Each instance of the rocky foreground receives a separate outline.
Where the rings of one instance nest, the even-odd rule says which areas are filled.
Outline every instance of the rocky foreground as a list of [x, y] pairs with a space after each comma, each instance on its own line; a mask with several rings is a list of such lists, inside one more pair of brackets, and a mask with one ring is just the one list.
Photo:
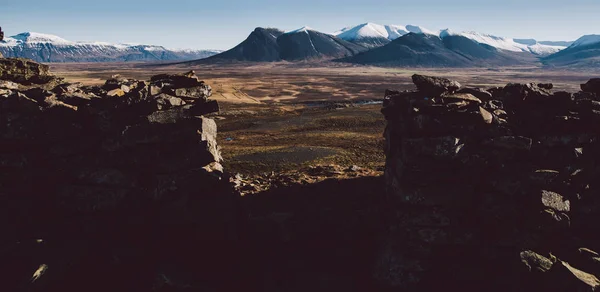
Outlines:
[[451, 284], [466, 289], [504, 291], [592, 291], [599, 287], [600, 257], [596, 251], [600, 248], [600, 232], [595, 224], [600, 218], [599, 180], [600, 167], [600, 79], [592, 79], [577, 93], [551, 92], [552, 84], [509, 84], [505, 87], [492, 89], [462, 88], [458, 82], [445, 79], [415, 75], [413, 80], [418, 90], [410, 92], [387, 91], [383, 111], [389, 124], [385, 132], [387, 157], [385, 175], [389, 208], [387, 214], [389, 231], [376, 276], [397, 289], [438, 289]]
[[23, 59], [0, 59], [0, 233], [0, 265], [3, 291], [305, 291], [433, 291], [441, 289], [472, 291], [592, 291], [600, 286], [600, 236], [594, 224], [600, 219], [600, 203], [597, 192], [600, 103], [600, 79], [590, 80], [579, 93], [551, 92], [552, 84], [515, 84], [489, 89], [464, 88], [456, 81], [416, 75], [412, 78], [418, 90], [409, 92], [386, 91], [383, 112], [387, 120], [385, 177], [374, 177], [374, 172], [356, 167], [315, 166], [301, 173], [275, 173], [250, 176], [230, 175], [222, 168], [215, 121], [204, 116], [219, 111], [218, 103], [209, 99], [213, 90], [193, 73], [156, 75], [146, 82], [114, 76], [101, 87], [72, 84], [50, 74], [46, 66]]
[[[49, 67], [23, 59], [0, 59], [0, 169], [0, 197], [2, 201], [2, 259], [1, 264], [8, 291], [39, 289], [50, 291], [113, 291], [117, 290], [144, 291], [161, 284], [139, 279], [155, 273], [154, 268], [142, 264], [151, 253], [176, 248], [190, 253], [166, 258], [210, 268], [210, 273], [227, 274], [227, 259], [235, 255], [224, 248], [236, 242], [234, 191], [223, 173], [220, 151], [216, 142], [217, 127], [214, 121], [202, 116], [219, 110], [217, 103], [209, 100], [211, 88], [198, 79], [193, 72], [179, 75], [164, 74], [153, 76], [150, 81], [133, 80], [115, 76], [98, 88], [66, 83], [47, 72]], [[201, 246], [201, 252], [192, 252]]]

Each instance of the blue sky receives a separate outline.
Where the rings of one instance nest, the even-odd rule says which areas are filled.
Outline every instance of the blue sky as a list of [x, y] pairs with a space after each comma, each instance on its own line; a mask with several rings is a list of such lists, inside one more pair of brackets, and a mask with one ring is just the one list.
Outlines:
[[92, 2], [60, 0], [2, 0], [0, 4], [0, 25], [8, 36], [27, 31], [54, 34], [73, 41], [91, 41], [122, 42], [163, 45], [172, 48], [228, 49], [240, 42], [257, 26], [275, 27], [285, 30], [292, 30], [306, 25], [324, 32], [332, 32], [344, 27], [367, 22], [404, 25], [409, 24], [419, 25], [434, 30], [448, 28], [458, 31], [472, 30], [502, 36], [518, 38], [535, 38], [539, 40], [574, 40], [585, 34], [600, 34], [600, 0], [414, 0], [410, 1], [392, 0], [350, 0], [340, 1], [318, 0], [299, 0], [290, 2], [271, 0], [218, 0], [204, 1], [180, 0], [162, 1], [148, 0], [143, 1], [105, 0]]

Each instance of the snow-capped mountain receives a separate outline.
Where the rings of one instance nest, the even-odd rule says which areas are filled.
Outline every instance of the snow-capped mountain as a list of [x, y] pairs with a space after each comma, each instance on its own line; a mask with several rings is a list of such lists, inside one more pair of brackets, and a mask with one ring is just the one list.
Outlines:
[[366, 50], [366, 48], [357, 44], [349, 42], [332, 35], [316, 31], [308, 27], [305, 27], [285, 33], [276, 39], [280, 49], [280, 55], [283, 60], [290, 60], [327, 59], [338, 58], [350, 56]]
[[531, 54], [524, 54], [508, 51], [500, 50], [488, 45], [480, 43], [461, 35], [446, 35], [442, 38], [436, 35], [428, 34], [409, 33], [396, 39], [385, 45], [338, 61], [366, 65], [401, 67], [464, 67], [495, 66], [507, 66], [529, 64], [535, 62], [536, 58]]
[[415, 33], [432, 34], [436, 34], [436, 33], [420, 26], [408, 25], [404, 26], [398, 25], [381, 25], [373, 23], [365, 23], [359, 25], [345, 28], [333, 33], [333, 34], [342, 39], [371, 48], [384, 45], [402, 36], [411, 32]]
[[168, 49], [162, 46], [146, 45], [122, 44], [114, 44], [99, 42], [73, 42], [54, 35], [31, 32], [27, 32], [6, 38], [0, 42], [0, 53], [7, 57], [18, 57], [29, 58], [39, 62], [116, 62], [139, 61], [177, 61], [190, 60], [208, 57], [220, 53], [220, 51], [212, 50], [188, 50]]
[[447, 36], [462, 36], [470, 39], [482, 44], [488, 45], [501, 50], [516, 52], [528, 52], [535, 55], [544, 56], [555, 53], [566, 48], [562, 46], [553, 46], [541, 44], [536, 42], [531, 45], [529, 45], [518, 42], [511, 38], [500, 37], [471, 31], [469, 32], [454, 32], [448, 29], [440, 31], [440, 37], [443, 38]]
[[193, 61], [195, 63], [227, 62], [238, 61], [264, 62], [291, 61], [320, 60], [328, 60], [350, 56], [368, 50], [363, 46], [343, 40], [335, 36], [317, 31], [308, 27], [304, 27], [294, 30], [286, 32], [276, 29], [258, 27], [246, 39], [235, 47], [227, 51], [210, 57], [203, 60]]
[[381, 25], [373, 23], [366, 23], [351, 27], [348, 27], [333, 33], [342, 39], [371, 48], [382, 46], [406, 34], [411, 33], [435, 35], [441, 38], [452, 35], [457, 36], [462, 36], [473, 40], [479, 43], [491, 46], [497, 49], [514, 52], [529, 52], [533, 54], [543, 56], [555, 53], [565, 48], [567, 46], [548, 45], [540, 43], [534, 40], [522, 40], [518, 43], [515, 39], [501, 37], [475, 32], [454, 32], [448, 29], [437, 31], [430, 30], [420, 26], [410, 25], [403, 26], [397, 25]]
[[600, 35], [585, 35], [577, 40], [569, 47], [556, 53], [541, 59], [547, 65], [559, 67], [576, 67], [597, 68], [600, 64]]

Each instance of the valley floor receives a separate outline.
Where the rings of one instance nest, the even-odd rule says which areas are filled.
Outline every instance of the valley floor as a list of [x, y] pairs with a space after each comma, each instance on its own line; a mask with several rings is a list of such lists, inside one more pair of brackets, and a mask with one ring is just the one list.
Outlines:
[[415, 73], [419, 73], [446, 77], [458, 80], [464, 85], [482, 87], [503, 86], [509, 82], [534, 82], [553, 83], [556, 90], [576, 91], [590, 76], [588, 72], [542, 70], [538, 68], [466, 69], [401, 69], [366, 67], [350, 67], [338, 65], [327, 67], [316, 67], [310, 64], [301, 65], [289, 63], [183, 67], [125, 63], [121, 64], [53, 64], [51, 69], [56, 75], [65, 77], [69, 81], [93, 85], [102, 83], [113, 74], [120, 74], [126, 78], [145, 79], [159, 73], [181, 73], [192, 69], [214, 89], [212, 98], [219, 101], [222, 113], [213, 116], [218, 123], [218, 141], [223, 151], [226, 171], [246, 175], [275, 172], [293, 172], [317, 165], [338, 165], [343, 168], [354, 166], [369, 170], [368, 174], [380, 174], [384, 164], [383, 143], [382, 135], [385, 123], [377, 100], [381, 100], [386, 89], [404, 90], [414, 88], [410, 76]]

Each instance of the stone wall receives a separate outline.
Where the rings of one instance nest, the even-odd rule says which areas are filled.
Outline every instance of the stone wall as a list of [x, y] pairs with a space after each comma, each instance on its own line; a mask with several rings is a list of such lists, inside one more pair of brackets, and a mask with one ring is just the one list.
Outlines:
[[468, 291], [590, 291], [600, 286], [600, 282], [594, 275], [600, 275], [600, 258], [594, 250], [600, 250], [600, 231], [596, 225], [600, 216], [600, 198], [598, 180], [600, 173], [600, 79], [592, 79], [577, 93], [551, 92], [552, 84], [509, 84], [502, 88], [482, 89], [464, 88], [457, 82], [445, 79], [415, 75], [413, 80], [418, 90], [409, 92], [386, 91], [383, 111], [387, 120], [385, 177], [387, 190], [386, 215], [389, 231], [380, 253], [375, 275], [385, 287], [406, 290], [462, 289]]
[[145, 291], [186, 287], [209, 290], [212, 285], [223, 286], [224, 280], [236, 267], [227, 263], [236, 256], [237, 222], [236, 196], [220, 164], [221, 156], [216, 140], [217, 130], [215, 121], [202, 116], [219, 110], [215, 101], [210, 101], [211, 88], [199, 80], [193, 72], [179, 75], [156, 75], [148, 82], [114, 76], [99, 88], [66, 83], [56, 85], [30, 86], [31, 80], [42, 81], [47, 75], [47, 67], [39, 65], [35, 71], [18, 59], [3, 59], [1, 64], [24, 71], [18, 74], [13, 70], [2, 70], [4, 80], [8, 75], [20, 77], [0, 82], [0, 185], [2, 246], [0, 267], [6, 280], [2, 284], [9, 291]]

